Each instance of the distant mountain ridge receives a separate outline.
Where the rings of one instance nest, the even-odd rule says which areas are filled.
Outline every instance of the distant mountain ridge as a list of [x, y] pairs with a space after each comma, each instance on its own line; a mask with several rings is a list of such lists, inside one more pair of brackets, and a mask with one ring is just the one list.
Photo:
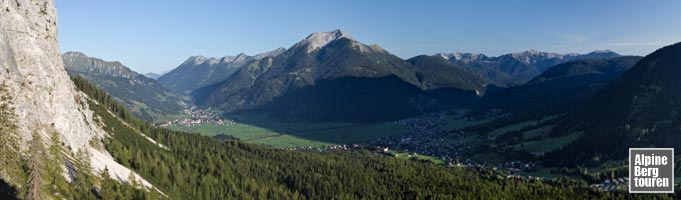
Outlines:
[[541, 112], [554, 112], [559, 111], [563, 112], [570, 108], [589, 99], [608, 84], [636, 64], [642, 58], [637, 56], [625, 56], [616, 58], [602, 59], [594, 59], [576, 60], [556, 65], [548, 69], [540, 75], [522, 85], [507, 88], [497, 94], [489, 96], [485, 96], [481, 102], [481, 106], [485, 109], [501, 109], [511, 113], [528, 112], [535, 112], [538, 110], [544, 110]]
[[495, 84], [499, 86], [511, 86], [523, 84], [545, 71], [552, 66], [572, 60], [589, 59], [598, 59], [620, 57], [617, 53], [607, 50], [594, 51], [587, 54], [576, 54], [578, 53], [563, 54], [543, 52], [535, 50], [531, 50], [522, 52], [506, 54], [496, 57], [489, 57], [483, 54], [465, 53], [439, 53], [434, 56], [439, 56], [452, 62], [468, 68], [482, 76], [490, 80]]
[[580, 76], [599, 75], [603, 76], [604, 78], [613, 79], [630, 69], [630, 68], [643, 57], [637, 56], [624, 56], [622, 57], [599, 59], [592, 59], [576, 60], [556, 65], [548, 69], [538, 76], [529, 81], [525, 84], [531, 85], [553, 81], [559, 81], [563, 79], [571, 78]]
[[133, 78], [139, 75], [139, 74], [124, 66], [118, 61], [105, 61], [101, 59], [89, 57], [83, 53], [79, 52], [67, 52], [62, 55], [63, 62], [68, 63], [67, 69], [75, 71], [85, 71], [114, 77]]
[[162, 76], [161, 74], [153, 73], [145, 73], [144, 76], [145, 76], [152, 79], [156, 80]]
[[143, 119], [151, 121], [157, 120], [161, 118], [165, 115], [173, 115], [181, 113], [184, 108], [188, 97], [182, 95], [165, 88], [154, 80], [143, 75], [138, 74], [117, 61], [108, 62], [98, 58], [90, 57], [80, 52], [67, 52], [62, 55], [62, 59], [66, 70], [70, 76], [81, 76], [91, 82], [101, 87], [115, 98], [122, 102], [136, 116]]
[[456, 88], [475, 91], [477, 95], [482, 96], [485, 92], [485, 86], [491, 82], [476, 74], [465, 67], [454, 64], [440, 57], [422, 55], [411, 58], [406, 61], [415, 67], [417, 77], [423, 89], [427, 89], [429, 90], [441, 88]]
[[191, 56], [184, 62], [174, 69], [158, 78], [158, 82], [175, 91], [187, 94], [194, 90], [223, 81], [233, 73], [246, 64], [252, 61], [262, 59], [266, 57], [274, 57], [287, 50], [283, 48], [277, 48], [277, 49], [252, 56], [247, 55], [242, 53], [235, 56], [227, 56], [220, 58], [207, 58], [203, 56]]
[[[277, 56], [249, 62], [221, 83], [197, 90], [200, 94], [198, 100], [199, 104], [220, 108], [227, 112], [246, 110], [257, 110], [280, 114], [313, 117], [319, 119], [340, 120], [359, 115], [365, 115], [365, 120], [376, 120], [393, 119], [408, 116], [450, 104], [460, 104], [484, 93], [485, 80], [446, 61], [429, 58], [414, 58], [411, 63], [391, 54], [377, 45], [367, 45], [355, 40], [348, 34], [340, 29], [329, 32], [316, 32], [305, 38]], [[382, 105], [369, 112], [364, 105]], [[455, 73], [449, 77], [443, 75], [447, 73]]]

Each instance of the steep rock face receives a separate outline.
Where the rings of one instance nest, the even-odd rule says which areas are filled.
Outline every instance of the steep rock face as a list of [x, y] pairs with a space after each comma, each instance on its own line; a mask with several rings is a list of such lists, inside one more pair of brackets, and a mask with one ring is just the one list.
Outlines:
[[[5, 85], [14, 102], [11, 106], [15, 109], [19, 136], [24, 144], [26, 144], [34, 133], [40, 134], [47, 139], [51, 131], [59, 132], [61, 141], [75, 153], [78, 149], [83, 149], [90, 153], [91, 163], [95, 171], [100, 171], [107, 167], [112, 176], [124, 181], [133, 172], [114, 161], [112, 157], [105, 151], [94, 148], [89, 143], [93, 141], [97, 143], [106, 134], [93, 119], [93, 113], [84, 102], [86, 97], [76, 91], [63, 66], [58, 45], [57, 36], [56, 10], [52, 0], [15, 0], [11, 1], [0, 1], [0, 84]], [[144, 185], [151, 186], [148, 182], [135, 175]], [[25, 148], [29, 145], [21, 145]]]

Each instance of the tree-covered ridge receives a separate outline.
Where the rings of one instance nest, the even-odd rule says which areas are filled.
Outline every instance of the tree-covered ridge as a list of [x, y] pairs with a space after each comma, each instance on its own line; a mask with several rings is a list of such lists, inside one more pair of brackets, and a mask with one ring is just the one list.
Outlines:
[[617, 58], [601, 59], [591, 59], [571, 61], [553, 66], [538, 76], [523, 85], [506, 88], [496, 94], [485, 96], [480, 102], [477, 107], [478, 109], [477, 113], [483, 113], [493, 109], [501, 109], [508, 113], [521, 114], [528, 114], [537, 116], [568, 112], [572, 110], [577, 106], [588, 100], [596, 94], [608, 84], [637, 63], [642, 57], [632, 56], [626, 56]]
[[[366, 151], [334, 152], [298, 152], [266, 148], [236, 141], [222, 142], [206, 137], [158, 128], [132, 117], [103, 91], [90, 84], [84, 79], [76, 77], [74, 81], [78, 87], [92, 98], [91, 107], [99, 115], [111, 137], [106, 139], [105, 146], [118, 162], [133, 169], [156, 186], [171, 199], [546, 199], [555, 198], [576, 199], [646, 198], [651, 196], [631, 196], [623, 192], [601, 193], [585, 187], [579, 181], [551, 181], [547, 182], [499, 177], [493, 170], [456, 167], [450, 168], [430, 163], [388, 158]], [[142, 134], [151, 137], [158, 145], [144, 138]]]
[[625, 159], [629, 147], [666, 147], [681, 148], [681, 114], [681, 80], [678, 76], [681, 72], [681, 42], [660, 49], [646, 56], [630, 69], [612, 83], [603, 89], [586, 103], [559, 123], [556, 134], [563, 134], [573, 131], [584, 131], [584, 136], [572, 144], [554, 153], [555, 163], [573, 163], [585, 165], [591, 165], [609, 160]]
[[66, 70], [70, 76], [80, 76], [88, 80], [106, 91], [124, 105], [134, 115], [139, 118], [149, 121], [160, 121], [164, 116], [181, 114], [189, 98], [166, 88], [156, 81], [139, 74], [128, 68], [119, 62], [110, 62], [97, 58], [89, 57], [82, 53], [78, 52], [68, 52], [62, 55], [62, 59]]

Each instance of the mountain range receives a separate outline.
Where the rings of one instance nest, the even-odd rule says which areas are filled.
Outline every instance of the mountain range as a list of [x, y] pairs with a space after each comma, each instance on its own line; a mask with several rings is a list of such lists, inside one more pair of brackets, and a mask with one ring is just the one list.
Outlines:
[[489, 57], [483, 54], [465, 53], [440, 53], [435, 55], [446, 59], [452, 62], [468, 68], [472, 71], [489, 80], [495, 85], [503, 87], [520, 85], [540, 74], [555, 65], [573, 60], [588, 59], [599, 59], [619, 57], [620, 55], [614, 52], [607, 50], [594, 51], [587, 54], [569, 53], [571, 54], [563, 54], [543, 52], [535, 50], [531, 50], [522, 52], [506, 54], [495, 57]]
[[581, 138], [553, 155], [562, 157], [561, 163], [598, 163], [603, 160], [623, 159], [629, 147], [670, 147], [679, 148], [681, 139], [681, 114], [681, 81], [678, 77], [681, 72], [681, 42], [660, 49], [644, 57], [634, 66], [602, 90], [586, 103], [568, 116], [557, 126], [555, 134], [568, 134], [572, 132], [582, 132]]
[[286, 50], [283, 48], [278, 48], [271, 51], [251, 56], [246, 55], [242, 53], [235, 56], [227, 56], [220, 58], [207, 58], [203, 56], [191, 56], [184, 62], [174, 69], [164, 74], [156, 80], [168, 88], [177, 92], [188, 94], [192, 91], [224, 80], [240, 68], [253, 61], [262, 59], [266, 57], [274, 57]]
[[276, 115], [284, 115], [318, 119], [339, 120], [347, 120], [355, 116], [365, 116], [361, 119], [354, 118], [353, 120], [375, 120], [396, 119], [440, 108], [465, 104], [483, 93], [486, 81], [480, 77], [441, 59], [424, 58], [414, 58], [411, 62], [403, 60], [377, 45], [367, 45], [355, 40], [347, 33], [341, 30], [328, 32], [316, 32], [295, 44], [277, 56], [249, 62], [225, 80], [217, 84], [201, 89], [194, 93], [195, 98], [201, 105], [219, 108], [227, 112], [250, 110], [261, 111]]
[[[586, 54], [562, 54], [542, 52], [534, 50], [491, 57], [482, 54], [462, 53], [437, 54], [430, 56], [423, 55], [404, 60], [386, 51], [378, 45], [365, 45], [341, 30], [314, 33], [287, 49], [281, 48], [252, 56], [242, 54], [217, 58], [208, 58], [201, 56], [192, 56], [176, 68], [158, 78], [157, 83], [132, 71], [116, 62], [92, 61], [77, 61], [93, 65], [80, 69], [74, 66], [73, 58], [64, 58], [69, 73], [88, 77], [94, 83], [100, 85], [118, 99], [123, 100], [136, 116], [149, 120], [170, 114], [178, 105], [171, 105], [176, 99], [166, 102], [167, 98], [154, 98], [170, 94], [175, 97], [180, 97], [184, 94], [190, 95], [197, 105], [219, 109], [226, 113], [259, 112], [282, 117], [286, 116], [322, 120], [347, 120], [370, 121], [394, 120], [444, 108], [465, 107], [475, 104], [482, 110], [497, 108], [503, 108], [510, 112], [551, 105], [555, 109], [583, 101], [591, 96], [610, 80], [622, 73], [636, 61], [637, 57], [622, 57], [618, 54], [607, 50], [596, 51]], [[134, 78], [147, 81], [137, 86], [148, 86], [165, 94], [130, 98], [124, 96], [136, 96], [129, 91], [116, 89], [121, 87], [101, 85], [119, 79]], [[134, 81], [119, 82], [129, 88]], [[553, 98], [565, 92], [570, 93], [562, 98]], [[67, 53], [70, 57], [86, 56], [73, 53]], [[358, 115], [366, 116], [359, 120]]]
[[[238, 62], [229, 59], [232, 67], [216, 76], [209, 73], [212, 69], [208, 63], [220, 63], [217, 59], [207, 60], [202, 57], [193, 57], [158, 80], [169, 88], [181, 85], [195, 85], [204, 87], [186, 87], [180, 90], [185, 93], [189, 93], [199, 105], [218, 108], [226, 112], [256, 111], [277, 115], [284, 115], [318, 119], [340, 120], [359, 115], [375, 120], [395, 119], [442, 108], [461, 107], [469, 105], [490, 91], [495, 92], [500, 87], [519, 85], [532, 79], [553, 65], [573, 60], [613, 58], [621, 55], [610, 51], [597, 51], [587, 54], [561, 54], [540, 52], [534, 50], [495, 57], [490, 57], [480, 54], [467, 54], [457, 53], [428, 56], [418, 56], [405, 60], [394, 55], [377, 45], [369, 45], [361, 43], [342, 30], [336, 30], [329, 32], [316, 32], [287, 49], [281, 48], [257, 59], [242, 55]], [[180, 78], [175, 77], [174, 73], [186, 75]], [[391, 89], [404, 87], [390, 94]], [[190, 68], [201, 73], [187, 72]], [[197, 85], [200, 81], [195, 80], [210, 80]], [[384, 102], [396, 103], [390, 106]], [[377, 95], [386, 99], [377, 99]], [[363, 93], [375, 95], [359, 95]]]
[[97, 58], [91, 57], [79, 52], [68, 52], [61, 55], [65, 68], [69, 75], [74, 76], [81, 76], [105, 90], [117, 100], [121, 102], [137, 117], [150, 121], [155, 121], [163, 119], [171, 115], [177, 115], [183, 112], [189, 101], [188, 97], [165, 88], [154, 80], [143, 75], [138, 74], [117, 61], [110, 62]]
[[564, 112], [568, 109], [587, 100], [638, 62], [642, 58], [637, 56], [625, 56], [621, 57], [604, 59], [588, 59], [571, 61], [557, 65], [548, 69], [538, 76], [529, 81], [523, 85], [506, 88], [496, 94], [485, 96], [478, 104], [478, 108], [485, 112], [491, 109], [501, 109], [507, 112], [513, 113], [524, 112], [535, 112], [540, 109], [546, 112]]

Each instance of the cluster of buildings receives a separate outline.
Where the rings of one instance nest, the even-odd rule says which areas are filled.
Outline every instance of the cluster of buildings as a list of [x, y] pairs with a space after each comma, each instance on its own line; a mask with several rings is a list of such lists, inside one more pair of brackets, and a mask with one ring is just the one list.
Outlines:
[[400, 135], [381, 138], [369, 142], [370, 145], [388, 148], [394, 150], [407, 153], [413, 153], [437, 157], [445, 161], [452, 162], [461, 158], [461, 149], [472, 148], [472, 144], [464, 142], [448, 142], [450, 141], [463, 138], [463, 132], [459, 131], [447, 131], [439, 127], [441, 124], [446, 123], [447, 112], [437, 112], [398, 121], [393, 123], [405, 126], [411, 127], [413, 131]]
[[596, 188], [603, 191], [624, 190], [628, 190], [629, 177], [621, 177], [619, 178], [611, 179], [607, 179], [603, 181], [600, 183], [591, 185], [591, 187]]
[[538, 167], [535, 163], [531, 162], [517, 161], [511, 161], [503, 163], [497, 164], [497, 167], [505, 169], [510, 172], [512, 173], [516, 173], [528, 171], [535, 171], [539, 168]]
[[437, 112], [394, 122], [400, 125], [411, 127], [413, 131], [400, 135], [381, 138], [369, 142], [369, 145], [375, 146], [415, 155], [420, 154], [435, 157], [452, 166], [464, 165], [468, 166], [491, 167], [504, 169], [511, 173], [515, 173], [538, 170], [536, 164], [532, 162], [518, 161], [511, 161], [503, 163], [482, 163], [476, 162], [467, 158], [467, 153], [475, 150], [477, 143], [465, 139], [471, 134], [461, 130], [449, 131], [440, 127], [447, 122], [446, 116], [451, 113], [443, 112]]
[[159, 126], [163, 127], [168, 126], [192, 126], [204, 124], [208, 124], [221, 125], [226, 124], [228, 125], [235, 124], [235, 122], [231, 120], [221, 118], [219, 114], [215, 112], [213, 112], [206, 110], [200, 109], [196, 107], [191, 107], [184, 110], [184, 113], [188, 115], [188, 118], [178, 119], [160, 124]]
[[343, 150], [360, 149], [366, 147], [358, 144], [353, 144], [349, 145], [346, 144], [342, 145], [331, 145], [315, 147], [311, 146], [301, 147], [290, 147], [285, 149], [293, 151], [297, 150], [302, 151], [315, 151], [334, 150]]

